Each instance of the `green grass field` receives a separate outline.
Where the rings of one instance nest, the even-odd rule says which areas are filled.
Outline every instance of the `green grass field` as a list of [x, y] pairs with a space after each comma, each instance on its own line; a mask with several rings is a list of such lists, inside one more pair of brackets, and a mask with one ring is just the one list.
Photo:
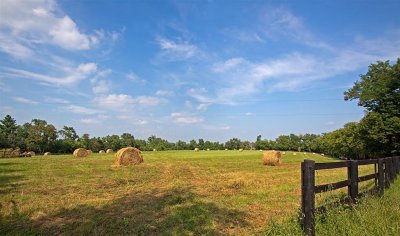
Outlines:
[[[260, 234], [266, 231], [272, 222], [284, 222], [294, 217], [300, 207], [300, 162], [306, 158], [321, 162], [337, 161], [320, 155], [287, 152], [283, 157], [283, 165], [275, 167], [261, 165], [262, 153], [257, 151], [199, 151], [167, 151], [163, 152], [144, 152], [144, 161], [142, 165], [116, 168], [112, 166], [115, 155], [107, 154], [96, 154], [83, 158], [74, 158], [70, 155], [66, 156], [40, 156], [29, 158], [20, 158], [0, 159], [0, 234], [94, 234], [179, 235], [207, 235], [230, 234], [239, 235]], [[317, 184], [342, 180], [347, 173], [344, 169], [317, 172]], [[373, 167], [363, 167], [360, 173], [372, 173]], [[317, 198], [317, 203], [325, 200], [325, 195]], [[342, 191], [335, 191], [340, 195]]]

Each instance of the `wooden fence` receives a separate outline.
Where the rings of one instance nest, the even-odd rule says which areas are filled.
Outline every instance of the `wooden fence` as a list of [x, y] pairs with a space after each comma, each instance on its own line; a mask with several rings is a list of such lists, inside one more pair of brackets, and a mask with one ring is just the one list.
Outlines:
[[[385, 187], [389, 187], [396, 177], [400, 172], [400, 156], [391, 157], [367, 160], [353, 160], [337, 162], [323, 163], [316, 163], [311, 160], [305, 160], [301, 164], [302, 194], [302, 223], [303, 229], [306, 235], [315, 235], [315, 194], [346, 187], [348, 188], [348, 197], [344, 202], [356, 203], [358, 197], [360, 197], [358, 183], [365, 181], [375, 179], [375, 188], [379, 194], [383, 194]], [[335, 168], [347, 168], [348, 178], [344, 180], [333, 183], [319, 185], [315, 186], [315, 170], [322, 170], [333, 169]], [[375, 173], [363, 176], [359, 176], [358, 171], [358, 165], [374, 165]]]

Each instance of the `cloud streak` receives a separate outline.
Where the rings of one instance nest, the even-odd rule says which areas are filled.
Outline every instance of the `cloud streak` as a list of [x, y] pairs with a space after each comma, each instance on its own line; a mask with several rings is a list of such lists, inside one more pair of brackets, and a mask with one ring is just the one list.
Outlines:
[[155, 40], [156, 42], [159, 46], [161, 50], [159, 57], [171, 61], [179, 61], [186, 60], [193, 57], [199, 53], [199, 49], [194, 45], [186, 41], [175, 41], [168, 39], [164, 37], [158, 36]]

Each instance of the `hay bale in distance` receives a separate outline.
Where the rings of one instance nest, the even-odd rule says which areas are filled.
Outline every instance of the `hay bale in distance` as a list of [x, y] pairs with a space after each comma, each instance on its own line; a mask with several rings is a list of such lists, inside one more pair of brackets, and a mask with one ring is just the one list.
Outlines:
[[50, 152], [46, 152], [45, 151], [44, 156], [48, 156], [52, 154]]
[[30, 157], [33, 156], [35, 156], [35, 152], [31, 151], [29, 151], [28, 154]]
[[87, 150], [88, 155], [94, 154], [93, 153], [93, 151], [91, 150]]
[[279, 151], [269, 150], [263, 152], [263, 163], [264, 165], [275, 166], [282, 164], [281, 153]]
[[227, 147], [225, 150], [226, 151], [228, 151]]
[[107, 149], [106, 152], [107, 154], [112, 153], [113, 153], [113, 150], [111, 149]]
[[239, 149], [239, 152], [243, 152], [243, 149]]
[[298, 153], [294, 152], [293, 155], [296, 156], [297, 154]]
[[194, 151], [197, 152], [199, 151], [199, 148], [195, 148]]
[[118, 151], [115, 156], [116, 157], [116, 161], [114, 165], [114, 166], [129, 165], [137, 165], [143, 162], [143, 156], [140, 150], [136, 148], [130, 147], [125, 147], [127, 148], [123, 148]]
[[158, 150], [154, 149], [153, 148], [153, 152], [156, 152]]
[[24, 152], [20, 155], [23, 157], [31, 157], [29, 153], [28, 152]]
[[76, 157], [86, 157], [88, 154], [87, 150], [83, 148], [79, 148], [77, 149], [73, 152], [73, 156]]
[[100, 154], [104, 154], [106, 152], [104, 150], [100, 150], [99, 153]]

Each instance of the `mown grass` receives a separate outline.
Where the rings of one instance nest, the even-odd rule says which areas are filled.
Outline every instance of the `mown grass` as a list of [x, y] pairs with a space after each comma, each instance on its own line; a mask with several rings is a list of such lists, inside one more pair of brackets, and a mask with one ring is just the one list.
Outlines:
[[[306, 158], [320, 162], [337, 161], [320, 155], [287, 152], [283, 157], [284, 164], [277, 167], [263, 166], [261, 161], [262, 153], [257, 151], [203, 151], [199, 152], [187, 151], [168, 151], [164, 152], [144, 152], [145, 161], [142, 165], [118, 168], [112, 167], [115, 155], [105, 154], [95, 154], [85, 158], [73, 158], [72, 155], [25, 158], [0, 159], [0, 234], [106, 234], [167, 235], [204, 235], [233, 234], [237, 235], [264, 234], [271, 223], [284, 222], [296, 215], [300, 205], [300, 162]], [[346, 177], [345, 169], [317, 172], [317, 183], [334, 182]], [[372, 173], [370, 168], [363, 168], [359, 172]], [[318, 202], [325, 201], [326, 197], [318, 197]]]

